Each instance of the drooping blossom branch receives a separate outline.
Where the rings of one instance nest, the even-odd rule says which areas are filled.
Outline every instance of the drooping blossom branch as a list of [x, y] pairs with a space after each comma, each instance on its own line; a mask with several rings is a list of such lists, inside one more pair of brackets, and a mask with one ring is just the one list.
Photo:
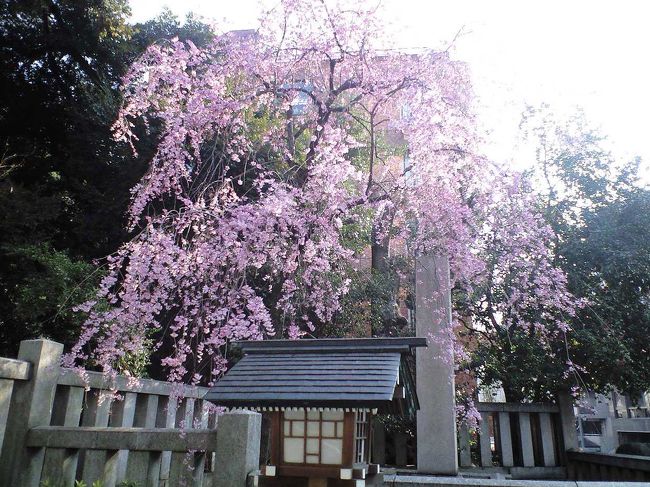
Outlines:
[[[344, 271], [354, 255], [344, 239], [344, 227], [369, 217], [382, 233], [409, 241], [409, 250], [448, 254], [455, 280], [465, 282], [485, 277], [480, 245], [483, 229], [491, 224], [517, 234], [517, 214], [491, 213], [502, 194], [493, 189], [500, 184], [493, 167], [479, 153], [471, 108], [472, 96], [466, 68], [445, 53], [384, 50], [383, 29], [375, 12], [350, 5], [284, 0], [261, 20], [258, 32], [217, 33], [213, 44], [204, 49], [176, 40], [153, 45], [134, 64], [123, 81], [124, 105], [114, 127], [116, 139], [138, 147], [138, 136], [159, 137], [147, 174], [134, 189], [128, 222], [135, 236], [109, 259], [109, 270], [96, 300], [84, 306], [89, 315], [80, 339], [66, 361], [89, 360], [110, 374], [125, 354], [140, 352], [152, 336], [173, 381], [208, 382], [226, 370], [226, 345], [235, 339], [261, 339], [276, 335], [299, 337], [336, 315], [349, 284]], [[364, 122], [372, 143], [375, 132], [391, 133], [407, 148], [408, 160], [400, 170], [355, 164], [350, 152], [367, 143], [352, 136], [354, 125]], [[530, 269], [523, 255], [528, 240], [503, 258], [527, 274], [519, 293], [510, 296], [507, 309], [524, 310], [529, 299], [542, 299], [563, 310], [571, 307], [570, 297], [552, 298], [540, 290], [563, 279], [550, 264], [540, 267], [534, 286], [529, 283]]]

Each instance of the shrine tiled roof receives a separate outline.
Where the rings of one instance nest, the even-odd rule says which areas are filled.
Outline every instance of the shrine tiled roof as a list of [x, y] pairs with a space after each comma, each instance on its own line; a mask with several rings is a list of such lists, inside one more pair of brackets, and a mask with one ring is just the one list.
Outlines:
[[226, 373], [207, 394], [204, 398], [218, 405], [229, 407], [332, 407], [353, 408], [357, 407], [374, 408], [391, 405], [400, 376], [400, 366], [403, 354], [410, 354], [414, 347], [427, 345], [424, 338], [370, 338], [358, 339], [272, 340], [253, 342], [238, 342], [244, 353], [244, 357]]

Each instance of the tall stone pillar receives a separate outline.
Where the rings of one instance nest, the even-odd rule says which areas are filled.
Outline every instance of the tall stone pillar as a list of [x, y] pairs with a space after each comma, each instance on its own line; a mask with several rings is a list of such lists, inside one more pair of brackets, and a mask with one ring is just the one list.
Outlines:
[[[429, 340], [429, 347], [417, 349], [416, 356], [417, 393], [421, 409], [417, 412], [417, 468], [419, 472], [452, 475], [458, 474], [457, 445], [455, 414], [454, 362], [444, 358], [451, 352], [443, 349], [445, 345], [436, 340]], [[424, 255], [418, 257], [416, 263], [416, 333], [417, 337], [443, 336], [451, 325], [451, 292], [449, 263], [447, 257]]]

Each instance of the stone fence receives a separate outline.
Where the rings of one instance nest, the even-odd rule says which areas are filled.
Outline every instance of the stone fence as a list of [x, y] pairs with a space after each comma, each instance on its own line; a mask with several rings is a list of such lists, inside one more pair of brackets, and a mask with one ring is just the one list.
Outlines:
[[76, 371], [60, 368], [63, 345], [46, 340], [30, 340], [21, 342], [18, 360], [0, 358], [0, 487], [37, 487], [44, 483], [58, 487], [72, 487], [75, 480], [82, 480], [89, 486], [99, 480], [103, 487], [113, 487], [124, 481], [132, 481], [146, 487], [173, 487], [181, 484], [199, 487], [245, 487], [247, 475], [258, 468], [261, 416], [252, 412], [227, 413], [217, 417], [201, 399], [207, 390], [199, 387], [179, 386], [170, 383], [145, 379], [139, 380], [118, 376], [112, 385], [122, 398], [117, 400], [107, 390], [107, 385], [101, 373], [89, 372], [83, 380]]
[[[521, 404], [511, 403], [478, 403], [477, 408], [481, 415], [480, 431], [473, 437], [466, 427], [458, 431], [459, 463], [461, 468], [470, 468], [476, 466], [486, 469], [504, 469], [514, 478], [564, 478], [566, 461], [565, 449], [575, 447], [575, 431], [573, 411], [570, 405], [570, 400], [567, 398], [558, 405], [542, 403]], [[472, 452], [472, 443], [477, 451]]]
[[[545, 403], [493, 403], [481, 402], [476, 405], [482, 417], [479, 430], [471, 433], [467, 427], [460, 427], [457, 432], [458, 440], [458, 459], [461, 472], [505, 476], [515, 479], [566, 479], [566, 449], [577, 449], [577, 438], [575, 426], [575, 417], [571, 398], [567, 395], [559, 397], [557, 404]], [[398, 468], [414, 463], [414, 444], [406, 434], [397, 432], [387, 433], [380, 422], [376, 422], [374, 430], [373, 459], [376, 463], [393, 465]]]

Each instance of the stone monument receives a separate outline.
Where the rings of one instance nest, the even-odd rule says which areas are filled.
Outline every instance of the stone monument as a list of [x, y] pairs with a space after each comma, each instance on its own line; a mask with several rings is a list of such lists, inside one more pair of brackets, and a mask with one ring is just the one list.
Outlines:
[[420, 348], [416, 353], [416, 382], [420, 408], [417, 412], [417, 468], [419, 472], [428, 473], [454, 475], [458, 474], [457, 443], [455, 416], [455, 400], [454, 367], [453, 362], [444, 357], [450, 353], [441, 342], [451, 326], [451, 292], [449, 262], [447, 257], [422, 255], [416, 260], [416, 337], [440, 337], [430, 341], [428, 348]]

